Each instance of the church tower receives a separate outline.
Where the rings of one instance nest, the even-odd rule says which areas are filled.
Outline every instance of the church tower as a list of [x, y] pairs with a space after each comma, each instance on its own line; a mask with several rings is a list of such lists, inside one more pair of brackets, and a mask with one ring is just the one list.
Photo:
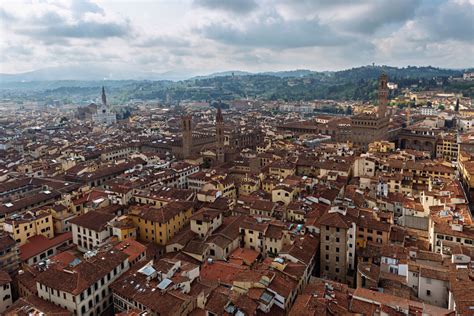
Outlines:
[[105, 89], [103, 85], [102, 90], [102, 103], [105, 107], [107, 104], [106, 96], [105, 92]]
[[182, 116], [181, 120], [182, 124], [182, 155], [184, 159], [188, 158], [191, 156], [192, 148], [192, 119], [191, 115], [184, 115], [186, 116]]
[[216, 120], [216, 146], [217, 162], [219, 163], [223, 163], [225, 162], [224, 141], [224, 123], [220, 103], [219, 104], [217, 109]]
[[388, 80], [387, 75], [383, 72], [379, 80], [378, 95], [379, 102], [378, 107], [378, 116], [381, 117], [385, 117], [386, 115], [388, 99], [388, 85], [387, 87]]
[[96, 113], [92, 115], [92, 119], [95, 123], [102, 124], [110, 125], [116, 123], [116, 115], [112, 110], [107, 104], [107, 101], [105, 92], [105, 88], [103, 85], [101, 94], [102, 104], [98, 104], [97, 107]]

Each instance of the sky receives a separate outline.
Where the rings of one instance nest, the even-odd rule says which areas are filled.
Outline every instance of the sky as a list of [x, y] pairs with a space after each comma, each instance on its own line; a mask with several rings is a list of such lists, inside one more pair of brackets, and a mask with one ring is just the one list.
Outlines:
[[256, 72], [301, 69], [309, 69], [319, 71], [345, 69], [374, 63], [394, 66], [429, 65], [447, 68], [465, 68], [474, 66], [474, 0], [238, 0], [84, 0], [44, 1], [0, 0], [0, 73], [19, 73], [50, 67], [67, 66], [90, 67], [105, 65], [119, 69], [160, 73], [171, 72], [202, 74], [220, 71], [239, 70]]

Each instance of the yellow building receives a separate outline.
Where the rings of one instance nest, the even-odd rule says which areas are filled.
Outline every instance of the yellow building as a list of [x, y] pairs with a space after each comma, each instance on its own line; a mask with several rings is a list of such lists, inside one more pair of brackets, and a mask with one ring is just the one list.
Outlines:
[[71, 225], [69, 221], [78, 215], [69, 208], [63, 205], [59, 204], [60, 205], [56, 205], [52, 206], [50, 210], [53, 218], [54, 228], [54, 232], [55, 234], [59, 234], [71, 231]]
[[268, 193], [271, 193], [275, 187], [279, 184], [279, 181], [276, 179], [272, 177], [268, 177], [262, 181], [262, 190]]
[[300, 202], [293, 202], [288, 205], [286, 209], [286, 219], [292, 222], [305, 222], [305, 217], [307, 212], [306, 212], [304, 204]]
[[202, 191], [211, 191], [216, 190], [221, 192], [223, 197], [233, 200], [237, 199], [237, 191], [235, 186], [234, 181], [229, 180], [225, 179], [220, 179], [216, 180], [213, 180], [207, 183], [202, 187]]
[[449, 161], [457, 161], [458, 149], [458, 145], [457, 141], [456, 136], [452, 134], [447, 134], [449, 135], [444, 135], [437, 141], [436, 146], [436, 157], [438, 158], [442, 158]]
[[273, 190], [272, 191], [272, 202], [282, 202], [286, 205], [290, 204], [297, 196], [298, 194], [297, 188], [280, 185]]
[[36, 235], [42, 235], [48, 238], [54, 238], [54, 227], [53, 218], [50, 210], [44, 209], [36, 210], [28, 211], [21, 215], [13, 214], [5, 220], [4, 227], [5, 232], [9, 233], [10, 235], [20, 246], [26, 243], [27, 239]]
[[281, 161], [275, 161], [270, 165], [269, 170], [270, 174], [279, 178], [285, 178], [296, 173], [296, 169], [295, 165]]
[[113, 231], [113, 235], [118, 237], [119, 240], [122, 241], [126, 239], [136, 239], [137, 235], [137, 228], [134, 223], [133, 220], [126, 215], [123, 215], [111, 223], [112, 231]]
[[390, 142], [381, 140], [383, 141], [376, 141], [369, 144], [368, 147], [369, 152], [374, 153], [378, 152], [380, 153], [384, 153], [393, 152], [395, 149], [395, 143]]
[[193, 202], [172, 202], [161, 207], [157, 208], [147, 205], [136, 206], [131, 208], [129, 215], [137, 229], [137, 237], [139, 240], [151, 242], [161, 245], [165, 245], [172, 238], [188, 223], [193, 212], [194, 204]]
[[264, 238], [265, 232], [268, 226], [267, 224], [263, 224], [253, 220], [249, 219], [250, 220], [244, 220], [240, 225], [239, 230], [242, 236], [242, 240], [244, 248], [247, 248], [261, 252], [265, 251], [264, 250]]
[[373, 242], [381, 244], [385, 244], [388, 242], [391, 224], [379, 221], [371, 212], [362, 211], [359, 215], [360, 220], [357, 226], [356, 243], [357, 247], [365, 248], [368, 242]]
[[458, 169], [459, 170], [461, 177], [462, 181], [466, 186], [468, 190], [469, 191], [473, 189], [474, 187], [474, 159], [466, 152], [461, 151], [459, 152]]
[[260, 186], [260, 182], [258, 178], [256, 179], [248, 177], [245, 177], [240, 184], [238, 192], [239, 192], [239, 195], [249, 195], [259, 190]]

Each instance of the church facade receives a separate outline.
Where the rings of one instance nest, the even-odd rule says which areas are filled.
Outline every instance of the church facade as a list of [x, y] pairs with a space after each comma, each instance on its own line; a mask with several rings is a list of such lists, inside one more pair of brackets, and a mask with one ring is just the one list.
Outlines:
[[110, 108], [107, 104], [106, 96], [104, 87], [102, 87], [102, 104], [99, 105], [95, 114], [92, 115], [92, 119], [94, 123], [99, 124], [111, 125], [116, 123], [116, 113], [112, 112]]

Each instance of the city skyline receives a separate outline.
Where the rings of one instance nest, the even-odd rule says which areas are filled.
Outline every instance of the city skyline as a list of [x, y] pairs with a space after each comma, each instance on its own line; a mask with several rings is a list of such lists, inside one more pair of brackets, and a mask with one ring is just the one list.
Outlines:
[[50, 3], [37, 1], [25, 2], [8, 1], [3, 3], [0, 12], [2, 43], [0, 48], [1, 62], [0, 73], [19, 73], [54, 67], [100, 66], [125, 72], [135, 71], [199, 75], [222, 71], [237, 70], [254, 72], [308, 69], [319, 71], [344, 69], [373, 63], [400, 66], [414, 65], [425, 66], [429, 65], [446, 68], [470, 68], [474, 46], [473, 1], [361, 1], [356, 4], [345, 1], [248, 1], [230, 2], [213, 0], [140, 2], [75, 0]]

